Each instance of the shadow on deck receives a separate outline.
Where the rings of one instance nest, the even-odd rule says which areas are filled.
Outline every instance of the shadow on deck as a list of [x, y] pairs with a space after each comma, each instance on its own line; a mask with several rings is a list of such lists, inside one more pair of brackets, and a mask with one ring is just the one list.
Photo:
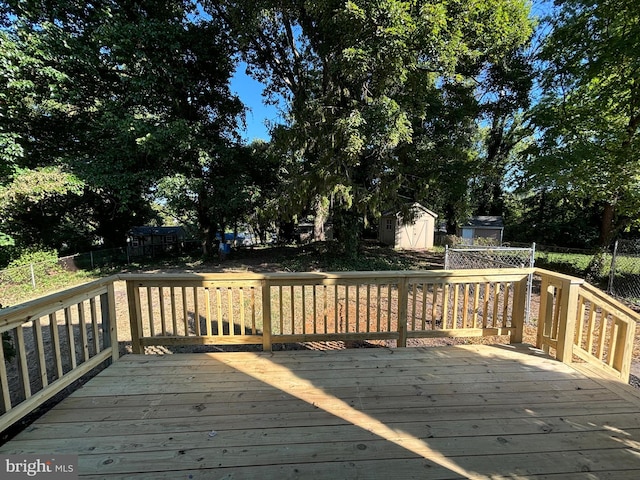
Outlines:
[[247, 352], [163, 355], [129, 355], [121, 358], [0, 449], [1, 454], [53, 453], [79, 455], [80, 478], [192, 479], [383, 478], [638, 478], [640, 474], [640, 398], [636, 392], [579, 364], [568, 365], [524, 345], [476, 346], [325, 351]]

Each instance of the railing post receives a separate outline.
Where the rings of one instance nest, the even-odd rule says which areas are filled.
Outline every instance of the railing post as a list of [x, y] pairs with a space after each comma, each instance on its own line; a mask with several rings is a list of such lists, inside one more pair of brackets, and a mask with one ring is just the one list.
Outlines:
[[269, 279], [264, 279], [262, 282], [262, 297], [263, 337], [263, 351], [272, 351], [271, 334], [271, 289]]
[[549, 353], [549, 345], [544, 342], [544, 338], [551, 335], [553, 316], [553, 304], [554, 294], [549, 290], [550, 284], [549, 279], [546, 274], [543, 273], [540, 290], [540, 300], [537, 324], [537, 340], [536, 347], [543, 350], [547, 353]]
[[574, 341], [577, 321], [578, 307], [578, 297], [580, 286], [583, 282], [581, 279], [574, 278], [562, 281], [562, 292], [560, 300], [560, 306], [558, 335], [556, 353], [556, 358], [565, 363], [572, 363]]
[[[139, 289], [132, 280], [127, 280], [126, 283], [129, 311], [132, 346], [132, 353], [136, 354], [140, 354], [144, 353], [140, 340], [143, 331], [142, 327], [140, 299], [139, 294]], [[163, 300], [161, 297], [160, 299], [161, 303]]]
[[114, 362], [119, 359], [119, 347], [117, 329], [117, 324], [115, 298], [115, 291], [113, 281], [107, 286], [107, 293], [100, 296], [103, 330], [103, 344], [104, 348], [112, 348], [112, 361]]
[[398, 285], [398, 317], [397, 321], [398, 325], [398, 333], [399, 335], [397, 343], [397, 347], [406, 347], [407, 339], [407, 322], [408, 300], [408, 280], [406, 277], [399, 280]]
[[528, 297], [529, 283], [529, 275], [523, 279], [514, 283], [514, 299], [512, 309], [512, 326], [515, 327], [515, 332], [510, 338], [510, 343], [522, 343], [523, 339], [524, 326], [526, 315], [526, 306]]

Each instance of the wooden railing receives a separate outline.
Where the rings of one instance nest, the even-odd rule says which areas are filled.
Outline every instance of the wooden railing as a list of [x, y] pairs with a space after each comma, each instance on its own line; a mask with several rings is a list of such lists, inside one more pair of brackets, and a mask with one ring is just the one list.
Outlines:
[[640, 318], [636, 313], [603, 292], [580, 279], [538, 269], [536, 273], [541, 277], [540, 306], [537, 345], [563, 362], [584, 361], [601, 369], [625, 382], [629, 379], [636, 325]]
[[0, 357], [10, 357], [7, 362], [0, 361], [0, 430], [5, 428], [105, 361], [118, 359], [118, 344], [114, 282], [121, 280], [127, 285], [121, 299], [128, 307], [133, 353], [144, 353], [147, 347], [216, 344], [260, 344], [267, 351], [276, 343], [323, 341], [394, 340], [399, 347], [406, 346], [412, 338], [507, 335], [512, 343], [522, 342], [528, 276], [533, 273], [540, 278], [540, 308], [537, 319], [537, 346], [565, 363], [583, 360], [624, 381], [628, 381], [636, 324], [640, 316], [582, 280], [538, 269], [363, 272], [327, 273], [139, 274], [117, 275], [0, 311], [0, 332], [8, 334], [6, 348], [0, 343]]
[[397, 340], [397, 346], [406, 346], [408, 338], [466, 336], [511, 335], [512, 341], [521, 342], [524, 316], [524, 303], [528, 270], [430, 271], [317, 273], [140, 275], [125, 276], [129, 298], [133, 351], [141, 354], [145, 347], [156, 345], [259, 343], [268, 351], [274, 343], [313, 341]]
[[110, 277], [47, 296], [13, 307], [0, 310], [0, 330], [3, 340], [0, 344], [0, 432], [45, 402], [104, 362], [118, 359], [118, 346], [114, 283], [115, 277]]

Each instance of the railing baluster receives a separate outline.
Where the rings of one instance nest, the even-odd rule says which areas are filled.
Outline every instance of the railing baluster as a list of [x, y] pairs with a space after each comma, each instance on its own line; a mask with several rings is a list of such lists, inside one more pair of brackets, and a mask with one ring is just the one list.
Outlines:
[[316, 301], [317, 303], [316, 285], [312, 285], [313, 307], [313, 333], [317, 335], [317, 306]]
[[[284, 319], [283, 310], [284, 306], [283, 291], [283, 287], [282, 285], [278, 286], [279, 309], [279, 324], [280, 328], [279, 330], [279, 334], [284, 334]], [[293, 295], [290, 300], [293, 301]], [[294, 333], [292, 329], [291, 333]]]
[[240, 305], [240, 315], [241, 331], [241, 335], [246, 335], [246, 328], [245, 311], [245, 307], [244, 288], [240, 287], [239, 291], [240, 299], [239, 298]]
[[438, 284], [434, 283], [432, 284], [433, 294], [432, 300], [431, 319], [431, 329], [436, 331], [437, 315], [437, 310], [438, 300], [437, 302], [439, 290]]
[[606, 327], [607, 319], [608, 315], [609, 315], [607, 311], [603, 309], [601, 313], [598, 336], [599, 335], [596, 355], [598, 359], [603, 360], [605, 342], [606, 338]]
[[199, 291], [198, 287], [193, 287], [194, 309], [194, 320], [195, 336], [201, 336], [200, 314], [199, 309]]
[[224, 335], [223, 323], [222, 312], [222, 304], [221, 289], [222, 288], [218, 287], [215, 289], [216, 293], [216, 303], [217, 325], [217, 335], [221, 336]]
[[232, 289], [230, 286], [227, 290], [228, 296], [228, 313], [229, 335], [231, 336], [235, 336], [235, 321], [233, 313], [233, 300]]
[[511, 283], [506, 282], [508, 283], [504, 283], [503, 309], [502, 316], [502, 327], [513, 326], [507, 324], [510, 296], [510, 291], [512, 287]]
[[207, 336], [213, 336], [212, 329], [212, 324], [213, 322], [211, 310], [211, 295], [210, 288], [206, 286], [205, 291], [205, 300], [206, 322], [206, 332]]
[[179, 335], [178, 334], [177, 312], [176, 303], [176, 294], [175, 287], [171, 286], [170, 289], [170, 299], [171, 315], [173, 332], [171, 333], [175, 336]]
[[324, 328], [324, 334], [327, 334], [328, 330], [328, 298], [327, 285], [323, 285], [323, 298], [324, 296], [323, 304], [323, 308]]
[[469, 283], [464, 283], [463, 305], [462, 328], [467, 328], [468, 313], [469, 293]]
[[156, 335], [155, 330], [155, 320], [154, 316], [153, 297], [153, 292], [151, 287], [146, 287], [147, 302], [148, 314], [150, 334], [153, 338]]
[[181, 288], [182, 300], [182, 309], [183, 319], [184, 335], [189, 337], [190, 331], [188, 321], [188, 313], [187, 294], [187, 290], [184, 286]]
[[[91, 322], [92, 332], [92, 340], [95, 354], [100, 353], [101, 349], [99, 342], [99, 330], [98, 321], [97, 308], [95, 298], [91, 297], [89, 301], [90, 307]], [[57, 334], [55, 338], [58, 338]], [[58, 345], [58, 351], [59, 349], [59, 343]], [[56, 330], [57, 333], [57, 327]]]
[[[52, 342], [53, 352], [56, 365], [56, 370], [57, 378], [62, 377], [63, 373], [63, 368], [62, 363], [60, 346], [59, 335], [56, 312], [49, 314], [50, 331]], [[94, 343], [97, 342], [98, 335], [97, 328], [94, 334]], [[96, 343], [96, 352], [98, 352], [99, 348]], [[92, 310], [92, 315], [95, 310], [95, 306]], [[97, 326], [97, 320], [96, 323]]]
[[421, 325], [421, 329], [422, 331], [426, 330], [426, 315], [427, 309], [426, 311], [427, 305], [427, 284], [423, 283], [422, 284], [422, 300]]
[[159, 286], [158, 290], [159, 298], [159, 302], [161, 322], [161, 328], [162, 336], [167, 336], [166, 314], [165, 310], [164, 293], [164, 288]]
[[449, 284], [443, 284], [442, 291], [442, 313], [441, 328], [446, 330], [448, 320], [449, 288]]
[[[26, 400], [31, 397], [31, 389], [28, 364], [25, 344], [23, 326], [19, 325], [14, 329], [17, 357], [19, 369], [19, 374], [23, 392]], [[0, 361], [4, 362], [4, 357]]]
[[8, 381], [7, 371], [4, 359], [5, 357], [3, 343], [0, 338], [0, 388], [2, 392], [2, 402], [5, 413], [11, 410], [12, 406], [10, 393]]
[[459, 285], [454, 283], [451, 287], [453, 290], [453, 295], [452, 318], [452, 329], [458, 329], [458, 321], [459, 299]]
[[[48, 381], [47, 369], [45, 356], [44, 345], [41, 322], [40, 318], [36, 318], [33, 322], [33, 335], [35, 339], [35, 346], [38, 357], [38, 361], [40, 374], [41, 383], [43, 388], [47, 386], [49, 382]], [[0, 362], [3, 362], [4, 357], [0, 355]]]
[[357, 283], [355, 286], [356, 299], [355, 297], [355, 332], [358, 333], [360, 332], [360, 326], [359, 328], [360, 320], [360, 304], [359, 306], [360, 299], [359, 286]]
[[79, 324], [80, 336], [80, 340], [82, 345], [83, 357], [83, 361], [87, 361], [89, 358], [88, 340], [87, 336], [84, 303], [80, 301], [77, 305]]
[[371, 308], [371, 285], [367, 283], [366, 290], [366, 331], [368, 334], [371, 330], [371, 324], [370, 326], [371, 318], [370, 314]]
[[377, 303], [377, 315], [376, 332], [380, 332], [381, 330], [381, 288], [381, 284], [377, 284], [376, 305]]
[[75, 369], [77, 365], [76, 353], [75, 348], [75, 339], [74, 335], [72, 318], [71, 307], [64, 308], [65, 321], [68, 345], [68, 351], [70, 360], [71, 370]]
[[478, 328], [478, 318], [479, 302], [480, 288], [480, 284], [475, 282], [474, 287], [474, 297], [473, 304], [472, 327], [474, 328]]

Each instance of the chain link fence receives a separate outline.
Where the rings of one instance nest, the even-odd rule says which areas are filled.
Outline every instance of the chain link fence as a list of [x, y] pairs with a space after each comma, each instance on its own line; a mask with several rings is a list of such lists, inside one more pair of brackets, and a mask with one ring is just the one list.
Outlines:
[[[503, 268], [533, 268], [535, 261], [535, 243], [529, 248], [485, 246], [458, 246], [450, 248], [447, 246], [445, 250], [445, 269], [480, 269]], [[527, 323], [530, 317], [531, 303], [531, 298], [533, 283], [533, 275], [529, 275], [527, 286], [527, 298], [525, 306], [525, 320]]]
[[67, 256], [49, 260], [30, 263], [0, 270], [0, 285], [4, 286], [29, 285], [34, 289], [47, 279], [64, 272], [74, 272], [78, 270], [92, 270], [96, 268], [127, 264], [128, 259], [126, 249], [122, 248], [114, 248], [94, 251]]
[[609, 293], [615, 296], [620, 297], [633, 304], [640, 306], [640, 239], [634, 239], [630, 240], [619, 240], [615, 242], [612, 250], [609, 275], [608, 288]]

